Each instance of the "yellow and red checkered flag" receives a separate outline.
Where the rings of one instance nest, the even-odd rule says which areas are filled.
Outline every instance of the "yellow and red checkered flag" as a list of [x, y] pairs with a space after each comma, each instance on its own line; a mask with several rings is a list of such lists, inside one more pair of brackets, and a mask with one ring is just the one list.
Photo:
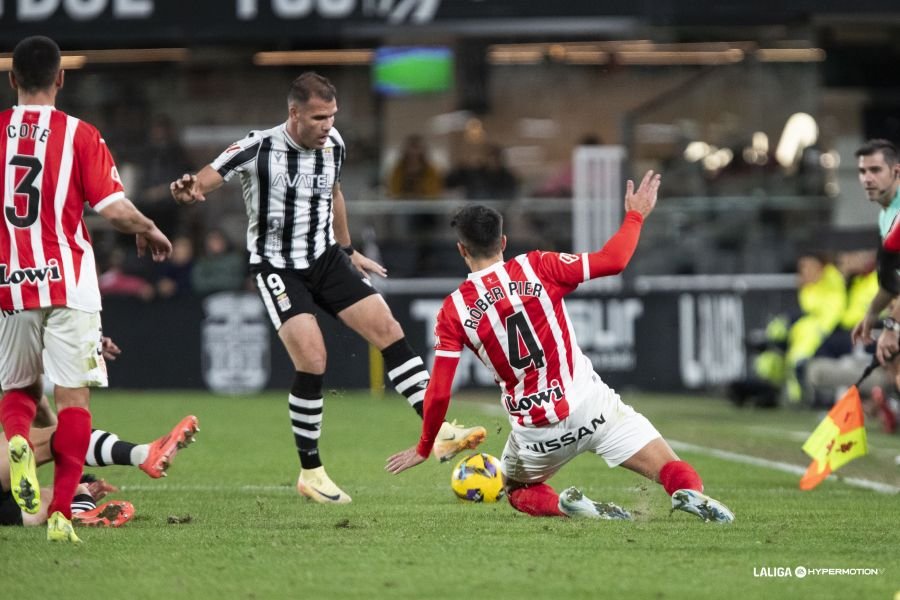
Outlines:
[[814, 459], [800, 481], [800, 489], [805, 490], [812, 490], [831, 473], [850, 461], [867, 453], [866, 434], [864, 426], [864, 418], [858, 389], [854, 384], [832, 408], [826, 417], [817, 427], [801, 448]]

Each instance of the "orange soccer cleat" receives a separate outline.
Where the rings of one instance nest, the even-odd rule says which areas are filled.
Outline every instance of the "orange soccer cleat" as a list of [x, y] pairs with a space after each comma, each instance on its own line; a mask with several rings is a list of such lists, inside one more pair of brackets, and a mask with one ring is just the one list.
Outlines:
[[184, 418], [166, 435], [159, 438], [150, 444], [147, 458], [138, 467], [152, 478], [158, 478], [166, 476], [166, 471], [178, 450], [186, 447], [193, 442], [195, 433], [199, 431], [199, 425], [197, 417], [190, 415]]
[[130, 502], [124, 501], [110, 501], [91, 510], [73, 514], [72, 522], [78, 525], [100, 527], [118, 527], [128, 522], [134, 515], [134, 507]]

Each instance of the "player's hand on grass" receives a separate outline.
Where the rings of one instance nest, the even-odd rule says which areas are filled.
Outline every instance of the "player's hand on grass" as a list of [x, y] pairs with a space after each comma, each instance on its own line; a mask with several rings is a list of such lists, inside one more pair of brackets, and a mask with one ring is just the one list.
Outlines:
[[645, 174], [637, 190], [634, 189], [634, 181], [628, 180], [626, 185], [625, 206], [625, 211], [638, 211], [644, 218], [651, 213], [656, 204], [658, 191], [661, 179], [661, 175], [649, 170]]
[[191, 204], [198, 201], [205, 201], [205, 196], [199, 191], [197, 183], [197, 176], [192, 174], [184, 174], [182, 177], [172, 182], [169, 187], [171, 195], [178, 204]]
[[109, 483], [102, 479], [97, 479], [86, 484], [89, 493], [95, 501], [100, 501], [110, 493], [114, 493], [120, 491], [117, 487]]
[[383, 277], [387, 277], [387, 270], [380, 264], [375, 261], [368, 258], [358, 251], [354, 251], [350, 258], [351, 262], [363, 275], [367, 277], [371, 274], [375, 274]]
[[387, 463], [385, 470], [393, 474], [397, 474], [405, 470], [413, 467], [424, 462], [426, 458], [419, 455], [417, 451], [417, 445], [391, 456], [387, 459]]

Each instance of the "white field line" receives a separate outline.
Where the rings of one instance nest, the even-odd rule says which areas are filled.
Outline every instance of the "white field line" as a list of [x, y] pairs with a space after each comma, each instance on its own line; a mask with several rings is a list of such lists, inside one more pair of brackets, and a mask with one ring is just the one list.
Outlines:
[[[703, 454], [726, 460], [780, 471], [800, 476], [804, 474], [807, 467], [752, 456], [733, 452], [700, 446], [680, 441], [667, 439], [667, 441], [673, 449]], [[883, 493], [894, 494], [900, 493], [900, 487], [880, 482], [851, 477], [839, 477], [831, 475], [826, 479], [842, 481], [849, 485]], [[482, 411], [488, 414], [505, 416], [503, 409], [496, 404], [481, 404]], [[804, 441], [808, 438], [810, 432], [788, 431], [789, 436], [796, 436], [796, 439]]]
[[[293, 485], [242, 485], [238, 486], [175, 484], [159, 483], [121, 486], [122, 491], [163, 491], [188, 493], [195, 492], [232, 493], [236, 492], [249, 493], [297, 493]], [[706, 455], [725, 460], [785, 472], [799, 477], [805, 473], [806, 467], [713, 448], [706, 447], [675, 440], [667, 440], [670, 446], [677, 451], [683, 451]], [[838, 479], [849, 485], [882, 493], [895, 494], [900, 493], [900, 487], [880, 482], [852, 477], [843, 477]], [[827, 479], [838, 480], [835, 475], [830, 475]]]
[[[774, 461], [748, 455], [691, 444], [674, 440], [667, 440], [672, 448], [679, 451], [693, 452], [743, 464], [748, 464], [801, 476], [806, 472], [807, 467], [800, 466], [778, 461]], [[900, 487], [880, 482], [851, 477], [845, 477], [839, 478], [832, 474], [827, 478], [831, 480], [839, 480], [849, 485], [884, 493], [895, 494], [900, 493]]]
[[198, 492], [229, 493], [241, 492], [246, 493], [263, 493], [284, 492], [297, 493], [294, 485], [234, 485], [230, 486], [222, 484], [218, 485], [203, 485], [158, 483], [160, 484], [149, 484], [127, 485], [120, 486], [120, 490], [124, 492], [132, 491], [145, 492], [159, 491], [185, 493]]

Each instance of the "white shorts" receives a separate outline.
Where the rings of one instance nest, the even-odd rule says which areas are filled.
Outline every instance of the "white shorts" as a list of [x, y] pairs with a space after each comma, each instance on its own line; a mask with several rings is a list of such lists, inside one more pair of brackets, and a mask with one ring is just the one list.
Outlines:
[[649, 443], [662, 436], [645, 417], [623, 402], [616, 392], [610, 388], [595, 373], [591, 392], [578, 408], [563, 421], [544, 428], [529, 428], [515, 427], [509, 436], [502, 455], [501, 464], [504, 475], [509, 479], [524, 483], [540, 483], [550, 478], [564, 465], [578, 455], [587, 452], [592, 452], [604, 458], [609, 467], [615, 467], [626, 461]]
[[46, 372], [48, 378], [58, 385], [71, 388], [92, 387], [106, 387], [108, 383], [106, 365], [102, 355], [100, 314], [64, 307], [52, 307], [43, 309], [25, 310], [0, 316], [0, 352], [3, 358], [0, 362], [0, 387], [4, 390], [24, 388], [34, 383]]

